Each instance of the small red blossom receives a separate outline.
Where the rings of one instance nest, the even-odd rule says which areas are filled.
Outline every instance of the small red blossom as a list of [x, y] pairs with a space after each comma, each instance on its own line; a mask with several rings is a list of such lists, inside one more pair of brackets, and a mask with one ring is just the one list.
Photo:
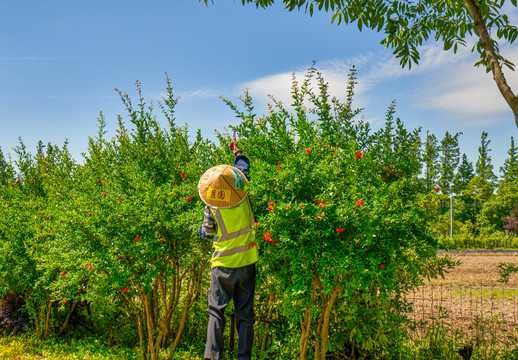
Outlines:
[[179, 175], [184, 179], [185, 179], [185, 175], [186, 174], [182, 173]]
[[102, 184], [102, 180], [98, 180], [98, 183], [101, 184]]
[[140, 238], [140, 235], [137, 235], [136, 239], [135, 237], [135, 242], [139, 242]]
[[126, 292], [124, 293], [128, 292], [129, 288], [126, 287], [122, 289], [124, 291], [122, 292]]
[[273, 243], [274, 242], [272, 238], [271, 240], [271, 236], [270, 232], [268, 232], [264, 234], [264, 239], [269, 242]]
[[90, 212], [88, 212], [88, 217], [91, 217], [92, 213]]
[[336, 258], [332, 257], [330, 258], [333, 260]]
[[164, 238], [160, 238], [159, 241], [161, 242], [165, 242], [165, 239]]
[[175, 169], [178, 169], [179, 167], [180, 166], [175, 166]]
[[120, 200], [123, 200], [123, 197], [121, 195]]
[[440, 190], [440, 187], [437, 187], [436, 190], [437, 194]]
[[18, 178], [16, 181], [17, 184], [21, 182], [20, 181]]
[[317, 256], [316, 259], [317, 263], [319, 260], [319, 258]]
[[151, 151], [151, 155], [154, 155], [155, 154], [154, 151]]
[[306, 153], [310, 153], [311, 151], [311, 149], [310, 148], [306, 148], [305, 152], [306, 150]]
[[344, 229], [342, 228], [338, 228], [337, 227], [336, 232], [340, 233], [344, 231]]
[[291, 209], [291, 208], [288, 204], [287, 209]]
[[31, 179], [30, 182], [33, 183], [33, 179]]
[[268, 205], [273, 206], [274, 202], [273, 204], [273, 201], [270, 201], [268, 204]]
[[282, 164], [283, 163], [279, 163], [276, 168], [277, 171], [279, 171], [279, 169]]
[[252, 243], [250, 243], [250, 247], [252, 247], [253, 249], [254, 245], [253, 243]]
[[66, 304], [66, 300], [63, 300], [62, 302], [65, 306]]
[[363, 206], [364, 204], [364, 203], [362, 199], [361, 199], [356, 202], [356, 206]]
[[269, 211], [273, 211], [273, 207], [271, 206], [269, 206], [268, 209]]
[[89, 265], [88, 270], [93, 270], [93, 268], [94, 267], [90, 266]]
[[13, 183], [11, 183], [11, 186], [14, 187], [16, 185]]
[[384, 269], [385, 267], [384, 263], [383, 265], [382, 263], [380, 266], [380, 269]]
[[67, 274], [67, 271], [64, 271], [64, 273], [63, 271], [61, 275], [63, 276]]
[[102, 194], [103, 197], [106, 197], [107, 195], [104, 191]]
[[355, 159], [361, 159], [363, 154], [361, 151], [358, 151], [355, 157], [357, 158]]
[[186, 199], [189, 203], [192, 199], [191, 197], [187, 197]]

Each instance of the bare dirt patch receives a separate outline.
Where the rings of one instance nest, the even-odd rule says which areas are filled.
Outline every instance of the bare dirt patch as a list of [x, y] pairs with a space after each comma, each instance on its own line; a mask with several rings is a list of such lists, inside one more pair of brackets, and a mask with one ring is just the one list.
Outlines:
[[431, 279], [430, 284], [448, 284], [478, 286], [495, 286], [518, 287], [518, 274], [512, 276], [507, 284], [499, 282], [500, 277], [498, 265], [501, 263], [511, 263], [518, 264], [518, 254], [484, 253], [472, 253], [468, 254], [451, 255], [454, 259], [462, 261], [461, 265], [445, 274], [445, 279]]
[[459, 266], [446, 273], [444, 278], [433, 279], [407, 296], [407, 300], [413, 304], [413, 312], [408, 314], [410, 319], [421, 323], [424, 329], [437, 321], [449, 323], [452, 327], [472, 336], [480, 333], [482, 328], [490, 328], [492, 332], [497, 332], [502, 334], [509, 333], [518, 326], [518, 274], [512, 275], [507, 283], [500, 282], [499, 263], [506, 263], [518, 264], [518, 254], [486, 253], [469, 253], [467, 254], [454, 254], [453, 258], [462, 262]]

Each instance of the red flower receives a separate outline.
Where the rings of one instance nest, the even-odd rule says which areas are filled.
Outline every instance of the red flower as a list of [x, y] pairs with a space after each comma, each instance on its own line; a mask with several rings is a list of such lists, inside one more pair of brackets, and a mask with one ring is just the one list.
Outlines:
[[90, 212], [88, 212], [88, 217], [91, 217], [92, 213]]
[[16, 185], [13, 183], [11, 183], [11, 186], [14, 187]]
[[63, 303], [65, 306], [66, 304], [66, 300], [63, 300], [62, 304]]
[[338, 228], [337, 227], [336, 232], [340, 233], [344, 231], [344, 229], [342, 228]]
[[101, 184], [102, 184], [102, 180], [98, 180], [98, 183]]
[[103, 197], [106, 197], [107, 195], [104, 191], [102, 194]]
[[268, 209], [269, 211], [273, 211], [273, 207], [271, 206], [269, 206]]
[[269, 242], [273, 243], [274, 242], [271, 238], [271, 234], [268, 232], [264, 234], [264, 239]]
[[360, 206], [364, 205], [363, 200], [361, 199], [356, 202], [356, 206]]
[[331, 257], [332, 260], [334, 260], [334, 257]]
[[356, 155], [356, 159], [361, 159], [362, 155], [363, 155], [361, 151], [358, 151]]
[[306, 153], [310, 153], [311, 151], [311, 149], [310, 148], [306, 148], [305, 152], [306, 150]]
[[138, 242], [140, 239], [140, 235], [139, 235], [135, 238], [135, 242]]
[[282, 164], [280, 163], [279, 163], [276, 168], [277, 171], [279, 171], [279, 169]]
[[123, 200], [123, 197], [121, 195], [120, 200]]
[[93, 268], [94, 267], [90, 266], [89, 265], [88, 270], [92, 270]]
[[268, 204], [268, 205], [273, 206], [274, 202], [273, 204], [273, 201], [270, 201]]
[[119, 259], [122, 260], [123, 258], [123, 256], [121, 255], [119, 255]]
[[287, 209], [291, 209], [291, 208], [288, 204]]
[[380, 269], [384, 269], [385, 267], [384, 263], [383, 265], [382, 263], [380, 266]]
[[179, 167], [180, 166], [175, 166], [175, 169], [178, 169]]
[[128, 292], [129, 289], [126, 287], [122, 289], [124, 293], [125, 291], [125, 293]]
[[186, 174], [182, 173], [179, 175], [184, 179], [185, 179], [185, 175]]
[[33, 179], [31, 179], [30, 182], [33, 183]]
[[439, 192], [440, 191], [440, 187], [437, 187], [436, 190], [436, 192]]
[[191, 197], [187, 197], [186, 200], [189, 202], [192, 200]]
[[254, 245], [253, 243], [252, 243], [250, 243], [250, 247], [252, 247], [253, 249]]
[[64, 271], [61, 275], [63, 276], [67, 274], [67, 271]]

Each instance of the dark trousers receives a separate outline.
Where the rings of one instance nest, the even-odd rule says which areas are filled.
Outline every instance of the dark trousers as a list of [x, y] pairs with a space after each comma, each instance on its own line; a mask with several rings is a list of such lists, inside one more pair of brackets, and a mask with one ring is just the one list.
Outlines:
[[204, 357], [208, 359], [221, 360], [224, 348], [223, 337], [223, 333], [225, 325], [225, 320], [224, 311], [230, 300], [233, 299], [236, 316], [236, 324], [238, 336], [238, 345], [237, 360], [247, 360], [251, 359], [254, 332], [253, 327], [254, 320], [253, 301], [255, 289], [255, 283], [256, 275], [255, 264], [239, 268], [234, 268], [216, 267], [211, 269], [211, 280], [208, 300], [209, 306], [209, 321], [207, 331], [207, 339]]

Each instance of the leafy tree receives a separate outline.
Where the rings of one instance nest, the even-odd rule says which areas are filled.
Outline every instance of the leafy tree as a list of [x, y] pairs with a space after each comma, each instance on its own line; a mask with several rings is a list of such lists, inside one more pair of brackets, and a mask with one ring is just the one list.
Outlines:
[[474, 171], [473, 165], [468, 159], [465, 153], [464, 153], [456, 174], [453, 180], [452, 191], [457, 194], [463, 194], [464, 190], [467, 188], [468, 184], [475, 174]]
[[[500, 44], [513, 44], [518, 36], [517, 27], [510, 23], [510, 17], [503, 11], [507, 7], [517, 6], [517, 0], [484, 1], [470, 0], [457, 1], [449, 0], [444, 1], [428, 0], [411, 1], [402, 0], [281, 0], [289, 11], [304, 8], [311, 16], [316, 9], [332, 13], [331, 21], [340, 24], [356, 23], [359, 29], [368, 28], [378, 32], [383, 31], [386, 36], [381, 43], [387, 48], [391, 48], [403, 67], [418, 63], [420, 58], [419, 47], [428, 40], [442, 41], [444, 50], [452, 50], [456, 53], [459, 45], [466, 46], [468, 37], [474, 36], [478, 40], [471, 51], [479, 53], [480, 59], [475, 65], [484, 67], [487, 72], [491, 71], [499, 91], [513, 112], [516, 124], [518, 127], [518, 98], [507, 83], [503, 70], [503, 65], [513, 70], [515, 65], [500, 54]], [[264, 8], [274, 4], [275, 0], [241, 0], [242, 4], [251, 3]], [[210, 0], [203, 0], [206, 6]]]
[[503, 166], [500, 169], [504, 181], [514, 180], [518, 179], [518, 147], [515, 147], [514, 139], [511, 135], [511, 145], [508, 151], [508, 158], [504, 162]]
[[492, 196], [484, 203], [478, 218], [481, 229], [484, 233], [489, 233], [495, 231], [502, 231], [504, 224], [502, 218], [508, 216], [512, 211], [518, 207], [518, 180], [514, 180], [510, 181], [503, 181], [499, 183], [496, 193]]
[[14, 177], [14, 170], [11, 163], [5, 158], [1, 148], [0, 149], [0, 185], [6, 185], [10, 183]]
[[476, 164], [476, 174], [487, 181], [494, 185], [496, 181], [496, 177], [493, 171], [493, 167], [489, 153], [491, 150], [489, 147], [490, 141], [491, 140], [487, 139], [488, 133], [483, 130], [481, 137], [481, 144], [478, 149], [479, 155]]
[[440, 168], [440, 172], [439, 185], [442, 191], [446, 194], [451, 192], [450, 188], [452, 184], [455, 175], [455, 171], [459, 163], [460, 151], [459, 147], [458, 138], [462, 133], [457, 133], [453, 136], [447, 131], [444, 137], [441, 141], [440, 146], [441, 154], [439, 162]]
[[509, 230], [517, 234], [518, 234], [518, 208], [516, 208], [513, 213], [512, 211], [509, 217], [504, 217], [502, 220], [505, 222], [504, 229]]
[[438, 146], [438, 141], [435, 135], [427, 132], [426, 137], [423, 153], [424, 173], [425, 178], [426, 190], [430, 191], [435, 188], [438, 180], [440, 167], [439, 164], [439, 158], [440, 150]]

